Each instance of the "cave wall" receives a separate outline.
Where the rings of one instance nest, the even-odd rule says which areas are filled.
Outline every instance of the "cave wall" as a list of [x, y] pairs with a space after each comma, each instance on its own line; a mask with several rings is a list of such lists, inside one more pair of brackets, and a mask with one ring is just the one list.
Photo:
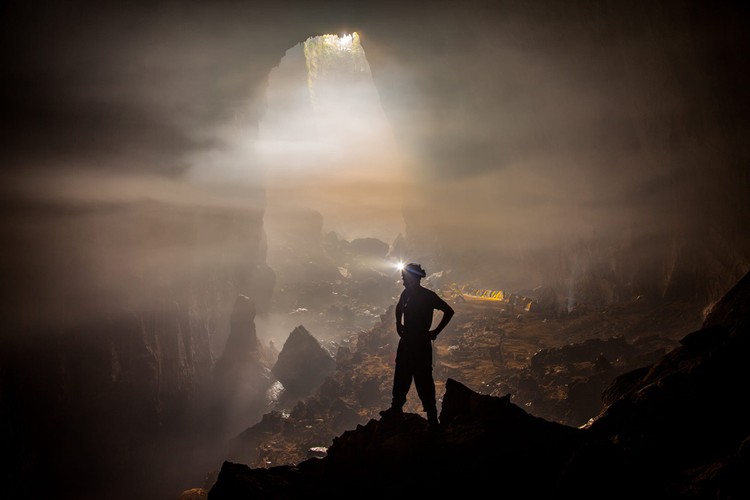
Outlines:
[[544, 284], [556, 288], [560, 295], [592, 296], [593, 301], [627, 300], [640, 294], [657, 299], [686, 299], [705, 306], [746, 272], [750, 263], [747, 165], [750, 151], [742, 136], [748, 129], [748, 96], [743, 83], [748, 71], [747, 11], [737, 5], [712, 6], [686, 1], [622, 3], [616, 1], [536, 4], [474, 2], [431, 10], [405, 6], [400, 15], [414, 22], [368, 25], [365, 47], [386, 110], [399, 136], [419, 158], [412, 167], [413, 185], [405, 202], [407, 233], [417, 255], [432, 269], [451, 267], [489, 287], [528, 289]]

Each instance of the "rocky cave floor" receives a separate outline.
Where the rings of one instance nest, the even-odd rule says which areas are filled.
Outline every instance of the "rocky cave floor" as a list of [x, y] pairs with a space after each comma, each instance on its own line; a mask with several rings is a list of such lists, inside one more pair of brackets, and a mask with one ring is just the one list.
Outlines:
[[[453, 321], [434, 344], [434, 368], [439, 410], [447, 378], [454, 378], [479, 393], [497, 396], [510, 395], [511, 401], [533, 415], [574, 427], [582, 426], [601, 409], [601, 393], [616, 376], [654, 362], [677, 345], [680, 338], [699, 328], [703, 319], [701, 311], [687, 303], [654, 304], [642, 298], [628, 303], [584, 310], [557, 316], [527, 313], [510, 315], [499, 306], [469, 303], [454, 303], [456, 311]], [[324, 456], [334, 437], [380, 416], [379, 411], [389, 406], [396, 343], [393, 310], [382, 315], [380, 324], [338, 342], [335, 370], [313, 394], [303, 397], [282, 394], [273, 410], [230, 442], [226, 459], [258, 468], [297, 464], [311, 457]], [[423, 415], [416, 392], [412, 386], [404, 411]], [[218, 474], [218, 469], [207, 473], [204, 491], [210, 489]]]

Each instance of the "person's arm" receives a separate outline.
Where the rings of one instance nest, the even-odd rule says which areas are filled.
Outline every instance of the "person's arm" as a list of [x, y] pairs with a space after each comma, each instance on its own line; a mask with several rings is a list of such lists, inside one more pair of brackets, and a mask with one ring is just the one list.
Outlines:
[[403, 334], [403, 325], [402, 321], [403, 315], [403, 294], [397, 303], [395, 310], [396, 322], [396, 331], [400, 338]]
[[451, 306], [446, 302], [438, 296], [436, 295], [437, 299], [437, 303], [435, 304], [434, 308], [442, 311], [442, 317], [440, 322], [434, 330], [430, 331], [430, 336], [432, 340], [436, 340], [437, 336], [441, 333], [451, 320], [455, 312]]

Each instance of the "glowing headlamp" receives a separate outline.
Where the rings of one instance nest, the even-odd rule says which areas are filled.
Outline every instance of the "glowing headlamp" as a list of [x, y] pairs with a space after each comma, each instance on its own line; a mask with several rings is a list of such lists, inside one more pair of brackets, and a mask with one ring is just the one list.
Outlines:
[[403, 262], [399, 262], [396, 266], [400, 271], [404, 272], [408, 272], [411, 274], [420, 278], [424, 278], [426, 276], [426, 272], [422, 269], [421, 265], [414, 263], [404, 264]]

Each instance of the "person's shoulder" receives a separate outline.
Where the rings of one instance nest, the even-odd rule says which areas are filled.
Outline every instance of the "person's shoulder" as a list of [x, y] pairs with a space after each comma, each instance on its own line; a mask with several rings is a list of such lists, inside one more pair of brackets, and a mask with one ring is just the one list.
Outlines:
[[423, 294], [431, 297], [434, 298], [436, 297], [439, 298], [439, 296], [436, 292], [431, 289], [424, 287], [420, 286], [421, 289]]
[[433, 290], [429, 289], [424, 289], [428, 291], [429, 295], [430, 298], [437, 303], [442, 304], [447, 304], [447, 303], [438, 293]]

